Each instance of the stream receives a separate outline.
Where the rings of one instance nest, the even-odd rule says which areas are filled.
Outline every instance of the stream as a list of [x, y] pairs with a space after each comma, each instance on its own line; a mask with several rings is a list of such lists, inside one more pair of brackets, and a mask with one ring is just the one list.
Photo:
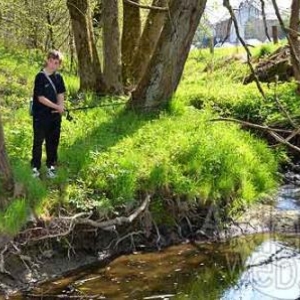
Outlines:
[[[222, 243], [201, 242], [197, 243], [186, 243], [164, 249], [158, 252], [148, 253], [135, 253], [119, 257], [104, 267], [94, 266], [87, 271], [79, 271], [75, 274], [40, 286], [23, 297], [11, 297], [11, 299], [148, 299], [204, 299], [209, 300], [220, 299], [224, 300], [295, 299], [300, 299], [300, 240], [297, 234], [289, 234], [261, 233], [234, 238]], [[277, 198], [276, 210], [300, 212], [300, 188], [295, 185], [289, 184], [280, 188]]]

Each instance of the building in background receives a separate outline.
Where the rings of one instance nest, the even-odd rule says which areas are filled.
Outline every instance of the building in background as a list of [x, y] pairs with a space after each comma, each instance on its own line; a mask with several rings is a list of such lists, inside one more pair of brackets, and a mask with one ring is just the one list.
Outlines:
[[[261, 6], [261, 2], [258, 0], [245, 0], [240, 2], [236, 2], [232, 5], [238, 24], [240, 35], [245, 40], [257, 41], [258, 43], [267, 41], [267, 37], [263, 20], [263, 16]], [[235, 29], [232, 21], [228, 13], [217, 21], [212, 22], [212, 30], [215, 44], [221, 44], [225, 43], [235, 44], [239, 43]], [[270, 3], [266, 3], [265, 11], [266, 17], [267, 28], [269, 36], [272, 37], [272, 26], [278, 26], [278, 38], [284, 38], [285, 35], [280, 26], [274, 11], [273, 7]], [[285, 20], [287, 17], [287, 10], [281, 10], [281, 14]]]

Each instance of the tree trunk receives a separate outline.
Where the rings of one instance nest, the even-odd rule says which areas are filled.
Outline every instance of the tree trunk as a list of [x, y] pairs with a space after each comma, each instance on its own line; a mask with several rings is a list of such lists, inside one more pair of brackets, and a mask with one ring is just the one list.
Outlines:
[[50, 49], [54, 49], [56, 48], [54, 40], [53, 26], [51, 17], [51, 13], [49, 8], [47, 8], [46, 15], [48, 31], [48, 36], [46, 46], [46, 50]]
[[[140, 79], [144, 73], [155, 49], [163, 27], [166, 17], [167, 11], [150, 10], [142, 35], [139, 41], [138, 46], [135, 51], [132, 63], [133, 83], [137, 83]], [[153, 0], [153, 6], [162, 7], [166, 7], [168, 0]]]
[[206, 0], [170, 0], [169, 16], [166, 21], [155, 50], [151, 60], [144, 75], [133, 92], [129, 105], [136, 107], [146, 107], [150, 109], [158, 106], [169, 101], [176, 89], [180, 80], [193, 38], [206, 4]]
[[122, 94], [123, 90], [122, 82], [121, 65], [120, 37], [118, 19], [118, 0], [102, 0], [103, 12], [103, 37], [104, 59], [104, 78], [107, 88], [107, 92], [111, 94]]
[[1, 118], [0, 116], [0, 209], [4, 209], [7, 206], [8, 202], [8, 198], [12, 192], [13, 190], [13, 177], [11, 168], [8, 159], [6, 152], [4, 140], [4, 136]]
[[88, 0], [67, 0], [67, 4], [69, 11], [71, 19], [76, 49], [78, 60], [79, 74], [80, 80], [80, 90], [86, 90], [93, 91], [99, 93], [105, 93], [105, 86], [102, 74], [101, 69], [100, 63], [95, 43], [92, 26], [91, 14], [89, 5]]
[[299, 63], [300, 53], [300, 45], [298, 36], [299, 22], [299, 14], [300, 4], [299, 0], [293, 0], [292, 3], [291, 10], [290, 25], [290, 29], [289, 33], [291, 46], [295, 51], [294, 55], [291, 55], [291, 61], [293, 68], [294, 72], [294, 76], [297, 82], [297, 92], [300, 93], [300, 67]]
[[[141, 28], [140, 9], [129, 4], [124, 0], [123, 1], [123, 29], [121, 46], [122, 56], [122, 76], [124, 85], [128, 85], [132, 83], [132, 67], [133, 55], [135, 50], [138, 45], [138, 42], [140, 38], [141, 32]], [[139, 3], [139, 0], [131, 0], [134, 2]]]

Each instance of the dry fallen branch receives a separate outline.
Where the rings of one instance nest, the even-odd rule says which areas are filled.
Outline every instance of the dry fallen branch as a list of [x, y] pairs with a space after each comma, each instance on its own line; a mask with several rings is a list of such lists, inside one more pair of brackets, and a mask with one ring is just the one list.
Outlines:
[[[300, 152], [300, 148], [290, 143], [289, 140], [294, 137], [300, 132], [300, 128], [296, 128], [296, 129], [292, 131], [290, 130], [285, 130], [273, 128], [266, 126], [255, 124], [248, 122], [235, 119], [225, 118], [219, 118], [217, 119], [211, 119], [210, 121], [214, 122], [217, 121], [224, 121], [237, 123], [245, 126], [253, 128], [262, 130], [268, 132], [276, 141], [289, 147], [297, 151], [298, 152]], [[284, 133], [289, 133], [290, 135], [286, 138], [284, 138], [278, 134], [279, 132]]]
[[280, 129], [269, 127], [264, 125], [260, 125], [252, 123], [245, 121], [240, 120], [231, 118], [219, 118], [215, 119], [212, 119], [210, 120], [211, 122], [224, 121], [236, 123], [249, 127], [266, 131], [278, 132], [283, 133], [287, 133], [291, 134], [295, 131], [290, 130]]
[[285, 139], [280, 136], [274, 132], [270, 131], [270, 135], [274, 137], [277, 142], [278, 140], [278, 142], [283, 144], [297, 151], [298, 152], [300, 152], [300, 148], [292, 144]]

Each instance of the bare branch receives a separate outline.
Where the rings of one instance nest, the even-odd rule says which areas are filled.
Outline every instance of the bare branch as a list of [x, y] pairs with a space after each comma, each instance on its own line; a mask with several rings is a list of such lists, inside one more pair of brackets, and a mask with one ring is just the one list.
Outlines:
[[274, 137], [276, 141], [277, 141], [297, 151], [298, 152], [300, 152], [300, 148], [292, 144], [286, 139], [283, 138], [274, 132], [273, 131], [269, 131], [270, 135]]
[[[218, 119], [213, 119], [209, 121], [225, 121], [237, 123], [253, 128], [263, 130], [268, 132], [274, 139], [280, 143], [285, 145], [297, 151], [298, 152], [300, 152], [300, 148], [290, 143], [289, 140], [300, 132], [300, 127], [293, 131], [277, 129], [268, 127], [269, 126], [263, 126], [244, 121], [239, 120], [235, 119], [220, 118]], [[289, 137], [285, 139], [283, 137], [276, 133], [277, 132], [286, 133], [290, 133]]]
[[169, 9], [166, 7], [164, 7], [152, 6], [139, 4], [130, 0], [124, 0], [126, 3], [132, 6], [140, 8], [152, 10], [156, 10], [160, 12], [167, 12]]
[[256, 74], [253, 66], [251, 62], [251, 53], [248, 47], [245, 42], [242, 38], [239, 31], [237, 20], [234, 13], [229, 1], [230, 0], [223, 0], [223, 6], [226, 7], [229, 12], [234, 25], [237, 36], [239, 40], [243, 46], [246, 51], [247, 55], [247, 62], [250, 68], [251, 72], [252, 73], [258, 89], [264, 99], [266, 99], [265, 94], [262, 87]]
[[264, 26], [266, 37], [267, 37], [270, 42], [271, 40], [271, 39], [268, 32], [267, 22], [266, 17], [265, 8], [265, 4], [264, 0], [260, 0], [261, 4], [262, 15], [263, 19]]
[[264, 125], [260, 125], [252, 123], [245, 121], [240, 120], [231, 118], [218, 118], [216, 119], [212, 119], [210, 120], [211, 122], [222, 121], [232, 122], [247, 126], [248, 127], [249, 127], [266, 131], [269, 131], [283, 133], [287, 133], [292, 134], [293, 132], [294, 131], [288, 130], [273, 128]]
[[289, 141], [294, 137], [300, 133], [300, 127], [298, 128], [297, 128], [284, 140], [288, 142]]

